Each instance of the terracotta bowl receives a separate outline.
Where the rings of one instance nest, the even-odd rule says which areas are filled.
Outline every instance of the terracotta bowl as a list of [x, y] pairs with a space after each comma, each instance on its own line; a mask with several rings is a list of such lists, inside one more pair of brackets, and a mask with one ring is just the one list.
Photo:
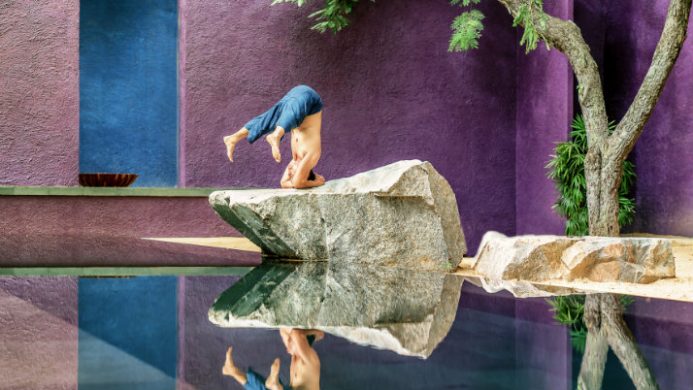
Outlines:
[[90, 187], [128, 187], [136, 180], [138, 176], [137, 174], [121, 173], [83, 173], [79, 175], [79, 182], [81, 186]]

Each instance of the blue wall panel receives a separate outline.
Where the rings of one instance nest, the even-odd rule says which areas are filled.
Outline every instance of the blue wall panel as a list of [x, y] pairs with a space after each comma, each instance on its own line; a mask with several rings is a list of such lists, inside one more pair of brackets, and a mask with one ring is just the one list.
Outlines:
[[125, 172], [140, 174], [135, 186], [174, 186], [177, 182], [177, 0], [81, 0], [80, 14], [80, 172]]
[[100, 278], [96, 279], [80, 278], [78, 291], [79, 345], [78, 381], [80, 389], [174, 389], [176, 381], [177, 351], [177, 277], [137, 277], [118, 279]]

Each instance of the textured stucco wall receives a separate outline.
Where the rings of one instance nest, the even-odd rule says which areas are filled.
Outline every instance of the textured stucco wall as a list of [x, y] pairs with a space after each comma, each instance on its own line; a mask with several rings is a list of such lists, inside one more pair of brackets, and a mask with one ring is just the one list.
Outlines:
[[177, 182], [177, 106], [177, 43], [178, 19], [176, 0], [82, 0], [80, 14], [80, 172], [125, 172], [140, 174], [134, 186], [175, 186]]
[[[542, 43], [536, 50], [528, 54], [518, 44], [517, 55], [517, 87], [516, 146], [516, 234], [564, 234], [564, 222], [551, 208], [557, 196], [554, 183], [547, 176], [548, 171], [545, 167], [555, 149], [556, 142], [566, 141], [568, 129], [573, 111], [573, 80], [572, 71], [565, 56], [555, 49], [548, 51]], [[563, 0], [545, 3], [546, 11], [555, 16], [568, 19], [573, 17], [573, 0]], [[517, 31], [518, 37], [517, 42], [522, 31]]]
[[78, 350], [77, 305], [77, 279], [70, 277], [54, 277], [34, 278], [0, 277], [0, 389], [32, 389], [39, 390], [60, 389], [64, 390], [77, 389]]
[[[513, 234], [515, 224], [514, 195], [515, 165], [515, 69], [516, 32], [511, 26], [511, 19], [500, 5], [492, 2], [484, 4], [486, 30], [478, 50], [464, 54], [447, 53], [450, 24], [460, 10], [447, 2], [417, 0], [361, 2], [352, 16], [352, 26], [336, 35], [317, 33], [309, 29], [311, 22], [307, 18], [313, 7], [298, 8], [286, 4], [269, 7], [267, 0], [219, 1], [200, 2], [181, 0], [180, 82], [181, 184], [187, 186], [277, 186], [284, 166], [274, 163], [264, 140], [251, 146], [245, 143], [238, 146], [235, 164], [228, 163], [221, 137], [239, 129], [249, 119], [266, 109], [295, 84], [305, 83], [314, 87], [324, 99], [323, 154], [316, 171], [330, 178], [342, 177], [402, 159], [417, 158], [430, 161], [450, 182], [456, 193], [470, 250], [474, 253], [481, 235], [491, 229]], [[289, 142], [284, 142], [283, 149], [285, 160], [289, 155]]]
[[7, 0], [0, 5], [0, 185], [73, 185], [77, 183], [78, 167], [79, 106], [78, 85], [78, 42], [79, 0], [40, 2], [32, 0]]

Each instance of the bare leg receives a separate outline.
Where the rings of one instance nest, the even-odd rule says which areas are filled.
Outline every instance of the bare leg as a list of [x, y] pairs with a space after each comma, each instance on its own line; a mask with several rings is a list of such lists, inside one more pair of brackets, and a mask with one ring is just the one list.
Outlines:
[[222, 375], [230, 376], [236, 380], [239, 384], [244, 385], [247, 383], [247, 378], [246, 374], [237, 367], [235, 365], [233, 361], [232, 354], [232, 348], [230, 345], [226, 353], [226, 360], [222, 370]]
[[276, 358], [271, 366], [270, 373], [265, 383], [265, 387], [266, 387], [270, 390], [282, 390], [282, 387], [279, 381], [280, 359]]
[[241, 140], [248, 136], [249, 132], [246, 128], [242, 128], [242, 129], [231, 135], [224, 137], [223, 140], [226, 146], [227, 151], [227, 155], [230, 161], [233, 162], [233, 155], [236, 144]]
[[279, 147], [279, 143], [281, 139], [285, 133], [285, 131], [281, 126], [277, 126], [273, 133], [266, 136], [266, 141], [270, 144], [272, 151], [272, 155], [276, 162], [281, 162], [281, 155]]

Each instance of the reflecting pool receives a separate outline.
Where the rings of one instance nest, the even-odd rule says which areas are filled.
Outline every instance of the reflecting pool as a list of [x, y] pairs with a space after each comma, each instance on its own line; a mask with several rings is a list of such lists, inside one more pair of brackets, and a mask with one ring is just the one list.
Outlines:
[[[443, 276], [390, 270], [379, 275], [377, 270], [336, 270], [314, 265], [264, 266], [246, 273], [248, 269], [216, 269], [218, 275], [138, 276], [116, 277], [92, 276], [5, 276], [0, 278], [0, 389], [76, 388], [87, 389], [226, 389], [243, 388], [232, 378], [221, 373], [228, 347], [232, 345], [234, 363], [243, 372], [249, 367], [266, 377], [275, 358], [280, 358], [280, 377], [285, 384], [290, 382], [291, 355], [278, 327], [326, 330], [323, 340], [314, 340], [311, 347], [319, 358], [321, 389], [574, 389], [582, 355], [572, 349], [567, 328], [555, 322], [544, 299], [515, 299], [506, 293], [488, 294], [470, 282]], [[662, 389], [689, 389], [693, 379], [693, 304], [637, 299], [628, 309], [625, 318]], [[634, 388], [618, 360], [609, 353], [604, 380], [604, 389]], [[122, 269], [124, 275], [138, 271]], [[200, 273], [205, 271], [188, 269], [188, 273]]]

